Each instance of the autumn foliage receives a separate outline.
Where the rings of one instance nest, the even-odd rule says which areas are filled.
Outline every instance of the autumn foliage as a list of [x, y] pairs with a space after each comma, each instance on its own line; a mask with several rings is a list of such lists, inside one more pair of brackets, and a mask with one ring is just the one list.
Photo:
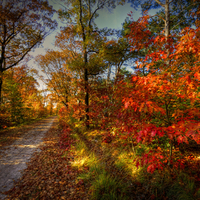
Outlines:
[[[47, 3], [38, 1], [34, 3], [45, 7], [37, 14], [37, 7], [32, 8], [36, 13], [30, 13], [31, 30], [24, 16], [22, 21], [27, 25], [25, 37], [28, 39], [21, 42], [16, 38], [10, 45], [11, 51], [4, 51], [0, 60], [0, 129], [15, 125], [51, 114], [56, 110], [59, 117], [59, 129], [57, 147], [63, 158], [72, 151], [77, 155], [70, 159], [70, 163], [79, 168], [86, 169], [87, 175], [83, 175], [77, 183], [81, 185], [85, 184], [84, 179], [93, 183], [88, 185], [92, 194], [99, 189], [101, 198], [110, 199], [104, 194], [111, 193], [108, 187], [104, 183], [101, 190], [97, 182], [99, 177], [113, 183], [117, 182], [116, 193], [111, 199], [118, 197], [120, 188], [126, 188], [123, 186], [118, 187], [119, 180], [123, 180], [127, 186], [136, 191], [142, 184], [133, 181], [139, 173], [144, 173], [151, 178], [148, 184], [152, 184], [159, 174], [161, 178], [158, 182], [164, 184], [165, 172], [169, 173], [171, 178], [166, 188], [170, 189], [170, 184], [179, 176], [175, 172], [182, 173], [185, 168], [192, 169], [187, 176], [193, 175], [194, 181], [197, 185], [191, 194], [196, 197], [200, 194], [199, 184], [200, 178], [191, 173], [199, 171], [199, 157], [183, 154], [187, 147], [193, 150], [199, 150], [200, 141], [200, 45], [199, 0], [189, 1], [149, 1], [128, 1], [141, 6], [143, 14], [138, 20], [133, 21], [133, 12], [127, 15], [131, 18], [125, 20], [121, 31], [105, 29], [99, 29], [95, 23], [99, 10], [106, 8], [113, 9], [117, 3], [122, 4], [126, 1], [101, 0], [97, 1], [71, 0], [65, 2], [65, 6], [57, 11], [61, 21], [67, 23], [55, 37], [55, 50], [48, 49], [44, 55], [39, 55], [34, 59], [45, 75], [42, 79], [48, 88], [44, 91], [37, 90], [38, 83], [34, 76], [38, 73], [34, 70], [29, 70], [26, 64], [12, 69], [21, 62], [31, 49], [36, 47], [49, 32], [55, 28], [56, 22], [52, 21], [50, 16], [55, 12]], [[163, 9], [152, 17], [144, 9], [159, 8]], [[4, 26], [11, 30], [15, 28], [14, 22], [7, 24], [4, 19]], [[150, 199], [157, 199], [157, 187], [155, 192], [151, 194]], [[45, 18], [44, 22], [35, 24], [40, 17]], [[177, 183], [183, 188], [184, 181], [178, 179]], [[40, 27], [44, 32], [40, 36], [40, 30], [35, 30], [34, 27]], [[165, 191], [161, 191], [161, 198], [165, 199]], [[126, 66], [132, 67], [133, 72], [128, 71]], [[7, 43], [3, 39], [2, 48]], [[12, 59], [6, 64], [7, 57]], [[97, 187], [91, 186], [96, 181]], [[124, 192], [120, 193], [123, 200]], [[189, 6], [183, 7], [184, 2]], [[46, 13], [47, 19], [42, 15]], [[111, 38], [116, 33], [117, 37]], [[10, 21], [14, 21], [12, 15]], [[30, 45], [26, 41], [30, 39]], [[120, 158], [124, 156], [124, 161]]]
[[15, 126], [26, 122], [26, 123], [34, 119], [40, 118], [49, 115], [49, 110], [45, 107], [44, 102], [44, 98], [41, 93], [37, 87], [39, 85], [37, 81], [34, 76], [38, 73], [34, 70], [28, 70], [26, 65], [24, 65], [19, 67], [12, 70], [7, 71], [4, 76], [4, 81], [2, 95], [2, 101], [0, 109], [0, 129], [4, 129], [11, 126]]
[[127, 36], [131, 45], [131, 51], [137, 51], [146, 48], [148, 52], [145, 59], [138, 59], [138, 69], [145, 68], [146, 75], [142, 77], [139, 72], [128, 79], [119, 76], [114, 85], [109, 88], [104, 85], [93, 91], [90, 108], [92, 118], [91, 123], [101, 125], [101, 128], [112, 130], [116, 129], [113, 137], [118, 138], [126, 145], [131, 138], [135, 143], [152, 144], [164, 140], [164, 142], [169, 144], [168, 152], [163, 149], [150, 151], [137, 160], [137, 165], [148, 165], [147, 171], [153, 173], [155, 169], [162, 169], [167, 164], [171, 163], [174, 167], [183, 168], [184, 164], [178, 159], [173, 157], [172, 149], [176, 146], [194, 141], [198, 144], [200, 143], [200, 125], [199, 121], [200, 117], [199, 107], [200, 93], [199, 83], [200, 79], [200, 69], [199, 62], [200, 48], [199, 33], [200, 29], [184, 28], [178, 36], [172, 34], [167, 40], [164, 35], [153, 36], [148, 29], [148, 16], [145, 16], [130, 25], [130, 34]]

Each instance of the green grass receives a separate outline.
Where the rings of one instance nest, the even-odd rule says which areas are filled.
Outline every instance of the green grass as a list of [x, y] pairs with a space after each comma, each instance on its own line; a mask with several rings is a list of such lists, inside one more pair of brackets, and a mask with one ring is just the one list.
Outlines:
[[103, 171], [95, 177], [95, 178], [92, 182], [91, 188], [92, 194], [92, 199], [99, 200], [108, 200], [121, 199], [123, 200], [127, 199], [126, 194], [127, 189], [125, 185], [120, 180], [115, 177], [110, 176], [109, 174], [104, 171]]
[[[164, 170], [156, 170], [153, 174], [145, 172], [147, 167], [141, 167], [137, 168], [135, 165], [135, 161], [136, 157], [140, 156], [144, 153], [149, 151], [152, 147], [138, 143], [134, 148], [131, 145], [127, 147], [119, 146], [114, 146], [111, 144], [102, 143], [102, 137], [103, 131], [95, 130], [88, 130], [82, 129], [82, 133], [94, 146], [100, 150], [101, 154], [96, 154], [92, 149], [88, 149], [88, 147], [74, 131], [74, 137], [78, 141], [74, 150], [76, 151], [76, 156], [72, 164], [72, 166], [76, 167], [83, 172], [79, 174], [78, 179], [82, 180], [90, 186], [91, 199], [96, 200], [111, 200], [130, 199], [129, 183], [126, 183], [124, 177], [130, 177], [135, 188], [135, 192], [137, 196], [145, 194], [145, 198], [150, 198], [151, 196], [157, 200], [167, 199], [176, 200], [185, 200], [189, 199], [191, 200], [200, 199], [200, 190], [198, 185], [197, 187], [195, 180], [188, 175], [186, 169], [184, 172], [180, 170], [175, 171], [174, 169], [169, 166], [165, 166]], [[81, 131], [81, 126], [77, 125], [79, 131]], [[117, 169], [117, 171], [113, 171], [111, 170]], [[111, 166], [115, 166], [115, 169]], [[139, 185], [137, 189], [137, 184]]]
[[200, 189], [197, 190], [195, 182], [193, 178], [192, 178], [187, 174], [183, 172], [181, 173], [179, 173], [176, 180], [171, 186], [168, 191], [167, 195], [170, 199], [185, 200], [195, 200], [200, 198]]
[[[122, 182], [119, 178], [109, 174], [106, 170], [104, 159], [104, 155], [100, 156], [95, 154], [96, 153], [91, 150], [89, 150], [85, 144], [79, 137], [75, 132], [74, 136], [72, 136], [78, 140], [76, 144], [75, 153], [76, 151], [76, 158], [71, 164], [79, 169], [83, 169], [83, 173], [79, 174], [78, 179], [82, 180], [90, 185], [91, 197], [91, 199], [102, 200], [106, 199], [105, 200], [123, 199], [127, 200], [125, 196], [127, 188], [126, 185], [122, 183]], [[88, 141], [92, 141], [94, 138], [94, 133], [88, 134], [86, 132], [82, 133], [87, 137]], [[112, 152], [108, 151], [107, 153], [108, 155]], [[84, 170], [85, 168], [89, 170]]]

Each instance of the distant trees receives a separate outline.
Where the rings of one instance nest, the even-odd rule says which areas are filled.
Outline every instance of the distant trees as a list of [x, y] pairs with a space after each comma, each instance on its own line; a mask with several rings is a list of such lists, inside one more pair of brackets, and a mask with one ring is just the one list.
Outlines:
[[114, 8], [117, 1], [109, 0], [99, 0], [95, 1], [91, 0], [77, 0], [73, 1], [69, 0], [63, 2], [64, 6], [58, 12], [61, 20], [66, 23], [66, 26], [62, 28], [61, 32], [57, 36], [55, 45], [61, 49], [63, 55], [65, 55], [66, 65], [69, 69], [78, 73], [78, 77], [84, 80], [84, 91], [85, 113], [86, 123], [89, 127], [89, 88], [90, 84], [89, 81], [89, 77], [97, 75], [105, 70], [106, 64], [103, 59], [101, 55], [101, 50], [105, 41], [101, 34], [102, 32], [98, 28], [94, 21], [97, 16], [98, 18], [98, 10], [105, 8]]
[[45, 116], [47, 113], [46, 107], [42, 93], [37, 88], [38, 84], [37, 80], [34, 78], [35, 72], [27, 69], [26, 65], [20, 67], [16, 67], [11, 70], [7, 70], [4, 74], [4, 78], [3, 97], [3, 101], [0, 108], [0, 125], [1, 123], [0, 129], [6, 126], [16, 125], [24, 122], [33, 119]]

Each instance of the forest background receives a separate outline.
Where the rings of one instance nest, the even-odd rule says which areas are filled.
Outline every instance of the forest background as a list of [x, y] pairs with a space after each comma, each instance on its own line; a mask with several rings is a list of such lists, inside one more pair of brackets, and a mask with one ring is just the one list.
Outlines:
[[[152, 181], [151, 192], [155, 197], [175, 195], [177, 191], [180, 198], [185, 197], [199, 199], [200, 195], [198, 171], [199, 161], [199, 154], [184, 154], [187, 148], [198, 150], [200, 141], [200, 101], [199, 88], [200, 70], [199, 60], [200, 50], [199, 14], [200, 9], [198, 0], [166, 0], [128, 1], [133, 7], [141, 9], [141, 17], [135, 21], [133, 12], [128, 13], [129, 18], [124, 19], [122, 30], [115, 30], [107, 28], [99, 28], [95, 22], [99, 11], [103, 9], [112, 10], [119, 4], [124, 5], [127, 1], [93, 0], [60, 1], [60, 9], [56, 10], [45, 1], [34, 0], [25, 2], [7, 1], [1, 1], [1, 36], [0, 83], [0, 120], [2, 129], [15, 125], [21, 124], [35, 118], [44, 117], [49, 114], [58, 114], [65, 134], [69, 134], [74, 130], [81, 133], [91, 141], [103, 144], [107, 147], [119, 149], [109, 154], [124, 158], [124, 163], [114, 163], [120, 165], [125, 165], [131, 175], [138, 174], [145, 171], [155, 175], [147, 178]], [[56, 29], [57, 23], [53, 15], [56, 11], [63, 25], [55, 38], [55, 48], [49, 49], [43, 54], [36, 56], [34, 60], [45, 74], [43, 80], [47, 87], [45, 95], [37, 87], [37, 70], [28, 68], [29, 52], [40, 45], [46, 36]], [[169, 186], [174, 178], [178, 180], [173, 187]], [[133, 72], [128, 71], [126, 66], [132, 67]], [[158, 182], [162, 182], [163, 187], [159, 189]], [[148, 15], [154, 8], [155, 15]], [[191, 172], [182, 170], [192, 168]], [[160, 173], [164, 171], [168, 178]], [[185, 185], [186, 178], [189, 185]]]

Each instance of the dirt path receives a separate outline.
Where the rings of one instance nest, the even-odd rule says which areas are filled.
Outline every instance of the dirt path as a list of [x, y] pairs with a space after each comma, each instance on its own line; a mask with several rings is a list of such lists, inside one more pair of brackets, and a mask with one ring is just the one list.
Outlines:
[[2, 192], [8, 191], [10, 189], [14, 186], [14, 182], [18, 180], [21, 176], [22, 175], [22, 171], [27, 167], [26, 163], [29, 162], [29, 161], [31, 157], [34, 152], [38, 152], [40, 151], [39, 147], [43, 144], [42, 138], [43, 139], [45, 133], [48, 131], [56, 117], [51, 117], [49, 118], [41, 121], [40, 124], [31, 130], [25, 133], [17, 140], [11, 145], [7, 146], [0, 150], [0, 197], [2, 200], [6, 198], [6, 195], [2, 194], [1, 193]]

